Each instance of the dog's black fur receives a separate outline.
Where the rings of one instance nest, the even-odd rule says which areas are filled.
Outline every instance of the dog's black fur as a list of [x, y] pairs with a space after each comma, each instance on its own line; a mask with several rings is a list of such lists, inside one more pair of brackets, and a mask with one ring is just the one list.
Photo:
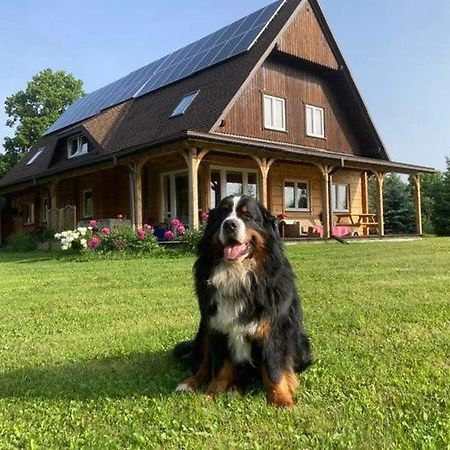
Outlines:
[[[242, 288], [237, 290], [236, 300], [246, 302], [236, 321], [244, 326], [251, 323], [265, 324], [266, 331], [261, 339], [250, 336], [246, 337], [251, 346], [251, 359], [247, 361], [235, 361], [229, 345], [229, 335], [211, 329], [211, 320], [217, 312], [219, 295], [216, 288], [210, 281], [213, 272], [224, 259], [224, 243], [218, 238], [223, 223], [229, 216], [233, 207], [234, 197], [226, 197], [217, 208], [210, 212], [204, 235], [198, 247], [198, 258], [194, 266], [195, 284], [201, 318], [198, 332], [194, 340], [178, 344], [174, 350], [176, 357], [187, 362], [195, 374], [206, 362], [209, 380], [202, 379], [196, 381], [203, 382], [212, 380], [227, 361], [231, 361], [236, 370], [233, 384], [239, 388], [243, 388], [256, 379], [261, 379], [262, 370], [266, 375], [266, 388], [279, 385], [286, 371], [302, 372], [312, 363], [310, 343], [304, 328], [302, 309], [295, 285], [295, 276], [285, 255], [282, 242], [278, 234], [276, 219], [258, 202], [251, 197], [243, 196], [235, 203], [233, 216], [244, 223], [247, 235], [251, 237], [249, 258], [255, 259], [252, 269], [250, 290]], [[290, 406], [290, 402], [278, 401], [272, 397], [272, 402], [268, 393], [269, 401], [280, 406]], [[236, 264], [232, 261], [226, 264]]]

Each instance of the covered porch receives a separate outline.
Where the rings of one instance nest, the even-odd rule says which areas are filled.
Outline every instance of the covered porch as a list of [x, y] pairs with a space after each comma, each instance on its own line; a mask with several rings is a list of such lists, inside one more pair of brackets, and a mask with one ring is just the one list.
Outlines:
[[[375, 235], [381, 238], [385, 236], [384, 223], [383, 184], [385, 173], [394, 172], [411, 175], [415, 185], [416, 221], [416, 235], [422, 235], [420, 173], [428, 169], [385, 161], [331, 153], [309, 148], [301, 148], [238, 138], [197, 134], [189, 139], [166, 146], [134, 152], [130, 155], [123, 155], [99, 166], [86, 167], [66, 174], [59, 174], [6, 195], [9, 207], [2, 210], [2, 229], [9, 233], [24, 230], [34, 232], [47, 228], [55, 228], [50, 219], [53, 210], [62, 211], [70, 207], [72, 216], [68, 221], [62, 221], [59, 228], [73, 226], [92, 218], [105, 221], [121, 217], [138, 228], [148, 223], [156, 227], [167, 227], [175, 217], [196, 229], [201, 225], [201, 213], [215, 207], [226, 195], [251, 195], [258, 199], [279, 219], [281, 236], [285, 238], [329, 238], [346, 236], [361, 237]], [[368, 180], [371, 176], [375, 178], [377, 187], [376, 212], [369, 212]]]

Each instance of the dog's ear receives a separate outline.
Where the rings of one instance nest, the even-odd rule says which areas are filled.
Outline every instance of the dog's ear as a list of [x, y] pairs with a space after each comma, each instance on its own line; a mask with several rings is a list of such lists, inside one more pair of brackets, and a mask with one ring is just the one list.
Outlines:
[[263, 226], [266, 231], [267, 232], [272, 235], [279, 237], [279, 224], [278, 219], [274, 216], [261, 204], [260, 205], [260, 209], [263, 219]]

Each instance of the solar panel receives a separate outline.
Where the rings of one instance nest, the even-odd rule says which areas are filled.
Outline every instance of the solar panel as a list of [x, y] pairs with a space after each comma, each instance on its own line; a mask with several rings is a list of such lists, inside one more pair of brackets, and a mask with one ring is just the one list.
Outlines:
[[203, 38], [158, 60], [151, 63], [108, 85], [89, 94], [73, 103], [44, 134], [48, 134], [76, 123], [93, 116], [105, 109], [121, 103], [132, 98], [139, 97], [187, 77], [193, 74], [238, 55], [250, 49], [264, 30], [269, 24], [286, 0], [279, 0]]

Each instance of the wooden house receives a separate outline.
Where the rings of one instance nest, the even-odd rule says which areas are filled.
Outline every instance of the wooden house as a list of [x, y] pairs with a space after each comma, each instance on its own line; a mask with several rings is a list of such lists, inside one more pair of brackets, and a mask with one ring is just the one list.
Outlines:
[[[107, 220], [123, 214], [138, 228], [145, 223], [159, 225], [176, 217], [194, 227], [199, 225], [201, 212], [214, 207], [227, 194], [248, 194], [257, 197], [283, 222], [282, 233], [288, 236], [320, 236], [327, 238], [334, 234], [366, 235], [371, 232], [384, 237], [383, 180], [386, 173], [393, 172], [412, 175], [415, 181], [417, 208], [417, 233], [421, 235], [420, 192], [419, 174], [433, 169], [391, 161], [320, 8], [316, 0], [287, 0], [276, 2], [77, 101], [67, 109], [21, 161], [0, 181], [1, 235], [3, 240], [12, 233], [26, 230], [37, 232], [49, 226], [49, 215], [68, 210], [72, 225], [91, 218]], [[368, 212], [368, 176], [375, 176], [378, 188], [377, 215]]]

